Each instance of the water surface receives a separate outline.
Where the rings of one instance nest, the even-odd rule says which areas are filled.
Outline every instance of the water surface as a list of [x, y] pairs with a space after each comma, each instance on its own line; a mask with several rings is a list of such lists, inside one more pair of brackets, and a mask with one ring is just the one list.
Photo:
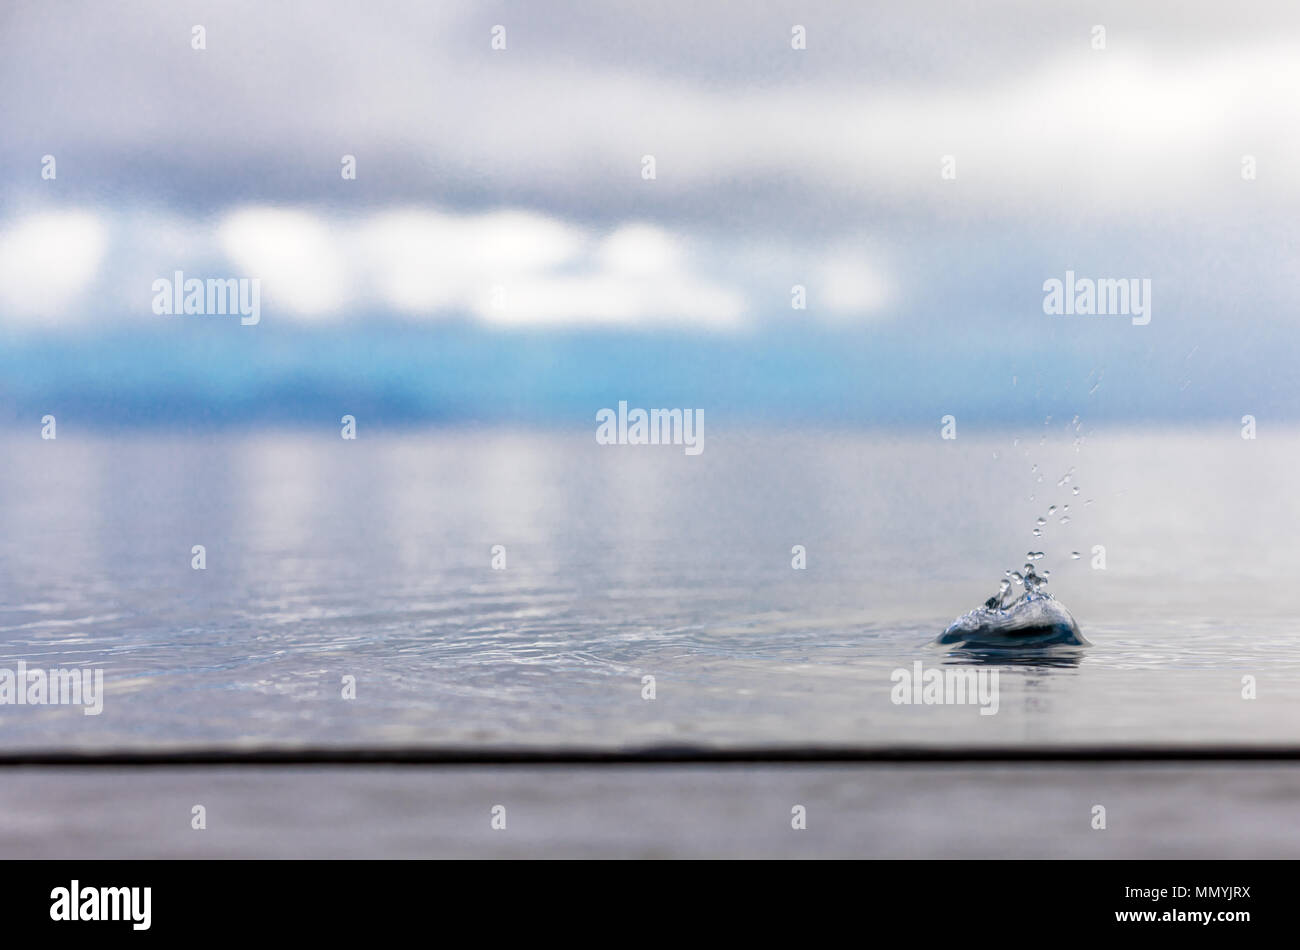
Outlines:
[[[770, 432], [708, 419], [704, 454], [688, 458], [679, 447], [599, 446], [585, 423], [566, 431], [362, 431], [355, 443], [339, 439], [337, 430], [102, 434], [61, 419], [57, 441], [9, 431], [0, 440], [0, 666], [102, 666], [108, 691], [101, 717], [62, 707], [0, 707], [4, 748], [278, 742], [631, 746], [641, 744], [1294, 742], [1300, 725], [1300, 597], [1291, 578], [1300, 552], [1294, 479], [1300, 440], [1292, 431], [1244, 441], [1236, 429], [1100, 431], [1077, 445], [1068, 431], [928, 433]], [[974, 706], [898, 706], [890, 702], [891, 672], [914, 663], [970, 662], [928, 645], [952, 619], [982, 602], [1031, 549], [1092, 645], [1073, 658], [1000, 663], [1000, 712], [982, 717]], [[1073, 519], [1030, 532], [1050, 503], [1071, 503]], [[194, 544], [206, 546], [206, 571], [190, 568]], [[807, 569], [792, 570], [793, 545], [806, 547]], [[492, 546], [505, 546], [506, 570], [492, 570]], [[356, 677], [356, 700], [342, 699], [343, 677]], [[1242, 698], [1245, 675], [1256, 677], [1257, 699]], [[642, 699], [643, 676], [655, 676], [655, 700]], [[1105, 569], [1094, 569], [1094, 546], [1105, 546]]]

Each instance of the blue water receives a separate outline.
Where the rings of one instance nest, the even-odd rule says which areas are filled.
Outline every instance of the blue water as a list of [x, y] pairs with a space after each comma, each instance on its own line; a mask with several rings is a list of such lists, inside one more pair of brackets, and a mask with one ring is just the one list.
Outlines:
[[[0, 436], [0, 666], [97, 666], [106, 672], [104, 714], [87, 718], [78, 708], [0, 706], [0, 746], [11, 748], [278, 742], [578, 745], [826, 743], [1290, 742], [1300, 726], [1300, 624], [1291, 574], [1300, 551], [1294, 478], [1300, 439], [1293, 431], [1242, 441], [1236, 428], [1101, 430], [1079, 445], [1057, 430], [969, 432], [947, 443], [935, 432], [769, 431], [707, 418], [704, 454], [686, 457], [680, 447], [598, 446], [589, 430], [369, 430], [345, 442], [336, 428], [182, 433], [93, 431], [62, 419], [55, 442], [24, 429]], [[929, 644], [952, 619], [983, 602], [1029, 549], [1043, 550], [1053, 592], [1072, 612], [1091, 645], [1070, 660], [1002, 663], [999, 713], [982, 717], [974, 706], [893, 705], [891, 671], [914, 664], [964, 663]], [[1032, 539], [1035, 515], [1064, 499], [1076, 517]], [[1054, 483], [1071, 466], [1082, 493], [1068, 498]], [[792, 570], [792, 546], [806, 547], [807, 569]], [[190, 567], [195, 544], [206, 546], [206, 571]], [[505, 546], [506, 569], [492, 570], [492, 546]], [[1106, 569], [1092, 568], [1094, 545], [1106, 547]], [[1256, 677], [1257, 699], [1242, 698], [1245, 675]], [[655, 677], [655, 699], [642, 699], [643, 676]], [[346, 676], [356, 677], [356, 699], [341, 697]]]

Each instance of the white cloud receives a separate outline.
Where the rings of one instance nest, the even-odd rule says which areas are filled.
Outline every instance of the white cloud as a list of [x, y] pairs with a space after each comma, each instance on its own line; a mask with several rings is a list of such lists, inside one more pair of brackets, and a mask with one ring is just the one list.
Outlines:
[[402, 209], [373, 215], [355, 227], [353, 239], [357, 258], [378, 301], [401, 312], [416, 313], [454, 309], [469, 310], [489, 295], [492, 287], [563, 267], [578, 257], [587, 239], [580, 229], [541, 215], [514, 211], [502, 211], [460, 216], [424, 209]]
[[644, 323], [685, 325], [700, 329], [735, 329], [742, 325], [746, 301], [738, 291], [676, 272], [653, 277], [599, 272], [581, 276], [547, 276], [527, 278], [501, 287], [500, 298], [491, 296], [476, 303], [475, 312], [482, 318], [497, 323], [521, 325], [555, 324], [632, 325]]
[[467, 317], [505, 326], [684, 326], [701, 330], [735, 330], [754, 321], [751, 299], [780, 300], [762, 286], [770, 275], [745, 246], [707, 241], [646, 223], [630, 223], [605, 231], [518, 209], [458, 215], [423, 207], [405, 207], [343, 217], [304, 207], [245, 206], [212, 219], [154, 213], [77, 211], [27, 217], [0, 228], [0, 324], [15, 316], [44, 316], [56, 323], [73, 321], [90, 311], [75, 308], [84, 298], [96, 301], [94, 312], [110, 320], [157, 319], [151, 307], [153, 281], [181, 270], [187, 278], [256, 278], [261, 281], [262, 311], [268, 322], [342, 320], [387, 313], [415, 320]]
[[679, 247], [683, 237], [646, 225], [628, 225], [606, 236], [541, 214], [512, 210], [460, 215], [424, 208], [401, 208], [358, 218], [332, 219], [308, 211], [256, 208], [239, 211], [221, 229], [222, 243], [242, 276], [262, 276], [269, 309], [279, 300], [293, 314], [310, 314], [322, 310], [389, 310], [424, 319], [465, 313], [499, 325], [561, 325], [683, 323], [709, 330], [741, 326], [746, 301], [739, 288], [693, 273]]
[[340, 312], [351, 300], [350, 260], [327, 221], [309, 212], [265, 207], [250, 207], [233, 212], [222, 221], [218, 233], [220, 245], [238, 271], [234, 276], [260, 279], [266, 307], [281, 306], [306, 317]]
[[665, 230], [650, 225], [637, 223], [621, 226], [602, 241], [598, 253], [599, 262], [610, 271], [621, 274], [645, 276], [668, 273], [682, 267], [682, 256], [680, 246]]
[[105, 228], [97, 216], [87, 211], [70, 210], [34, 214], [15, 221], [0, 232], [0, 317], [35, 318], [57, 316], [78, 304], [100, 269], [106, 246]]

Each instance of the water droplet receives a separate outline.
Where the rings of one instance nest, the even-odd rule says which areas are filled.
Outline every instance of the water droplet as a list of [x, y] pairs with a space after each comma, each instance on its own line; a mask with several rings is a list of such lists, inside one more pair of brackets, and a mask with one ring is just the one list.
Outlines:
[[1053, 514], [1056, 510], [1056, 506], [1054, 505], [1050, 505], [1047, 514], [1049, 515]]
[[1026, 556], [1031, 561], [1040, 559], [1044, 557], [1044, 552], [1029, 551]]
[[1080, 490], [1078, 486], [1074, 486], [1072, 489], [1072, 494], [1077, 495], [1079, 494]]
[[1067, 524], [1071, 522], [1071, 518], [1067, 515], [1063, 515], [1059, 520], [1059, 524]]
[[1047, 583], [1046, 577], [1036, 573], [1032, 564], [1026, 564], [1023, 581], [1027, 594], [1031, 597], [1036, 593], [1041, 586]]
[[984, 606], [988, 609], [997, 609], [999, 610], [1003, 608], [1005, 598], [1011, 587], [1011, 581], [1005, 578], [1000, 581], [999, 590], [986, 601]]
[[1035, 528], [1032, 533], [1034, 537], [1041, 537], [1042, 533], [1040, 529]]
[[1072, 551], [1071, 554], [1072, 559], [1079, 559], [1083, 556], [1077, 551]]
[[1042, 517], [1038, 517], [1036, 521], [1036, 525], [1040, 527], [1045, 525], [1047, 522], [1046, 518]]

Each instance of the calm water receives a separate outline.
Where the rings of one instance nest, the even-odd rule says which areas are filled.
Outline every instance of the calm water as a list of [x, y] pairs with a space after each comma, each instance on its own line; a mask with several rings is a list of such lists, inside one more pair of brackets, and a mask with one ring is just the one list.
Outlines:
[[[97, 666], [106, 671], [103, 715], [63, 707], [0, 707], [4, 748], [250, 742], [491, 744], [816, 743], [1290, 742], [1300, 733], [1300, 592], [1296, 589], [1299, 435], [1272, 431], [1245, 442], [1231, 423], [1214, 430], [1100, 430], [1076, 447], [1064, 426], [940, 440], [937, 433], [794, 433], [735, 428], [708, 419], [704, 454], [688, 458], [679, 447], [598, 446], [585, 423], [569, 432], [367, 432], [346, 443], [336, 431], [95, 435], [61, 419], [57, 442], [9, 431], [0, 442], [0, 666]], [[1000, 711], [892, 705], [890, 673], [898, 667], [946, 662], [928, 643], [952, 618], [984, 601], [1032, 548], [1093, 646], [1072, 660], [1001, 665]], [[1051, 503], [1072, 505], [1069, 525], [1051, 517], [1039, 539], [1030, 530]], [[206, 545], [207, 570], [191, 570], [191, 546]], [[806, 546], [807, 570], [791, 569], [792, 545]], [[1258, 699], [1242, 699], [1241, 678], [1256, 676]], [[642, 676], [656, 677], [656, 700], [642, 700]], [[355, 676], [357, 699], [341, 699], [342, 677]], [[492, 548], [506, 547], [507, 569], [491, 569]], [[1105, 546], [1106, 569], [1092, 568], [1093, 546]]]

